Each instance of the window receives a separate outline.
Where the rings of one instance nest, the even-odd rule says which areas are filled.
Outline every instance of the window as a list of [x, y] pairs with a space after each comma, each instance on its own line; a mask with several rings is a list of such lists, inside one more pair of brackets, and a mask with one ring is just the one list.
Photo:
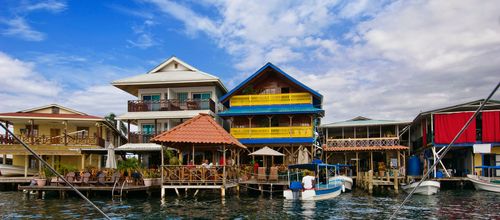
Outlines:
[[145, 103], [149, 111], [158, 111], [160, 108], [160, 94], [153, 94], [151, 95], [144, 95], [142, 96], [144, 101], [146, 101], [143, 103]]
[[206, 100], [211, 98], [211, 93], [209, 92], [207, 93], [193, 93], [192, 95], [192, 99], [195, 100]]
[[290, 88], [288, 87], [284, 87], [282, 88], [281, 89], [281, 93], [283, 94], [290, 93]]
[[174, 65], [175, 70], [176, 69], [178, 69], [178, 64], [176, 62]]
[[154, 124], [142, 124], [142, 133], [145, 134], [154, 134], [155, 128], [154, 129]]
[[177, 99], [181, 102], [185, 102], [188, 98], [188, 93], [186, 92], [180, 92], [182, 93], [177, 93]]
[[60, 109], [57, 107], [54, 106], [51, 108], [52, 114], [59, 114], [60, 113]]
[[84, 138], [89, 136], [89, 127], [77, 127], [77, 137], [80, 138]]

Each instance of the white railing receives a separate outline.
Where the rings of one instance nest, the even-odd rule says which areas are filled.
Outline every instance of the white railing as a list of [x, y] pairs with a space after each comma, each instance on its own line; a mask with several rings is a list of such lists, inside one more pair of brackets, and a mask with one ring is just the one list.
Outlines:
[[364, 138], [342, 139], [328, 139], [327, 142], [327, 146], [330, 147], [358, 147], [379, 146], [391, 146], [400, 145], [400, 141], [398, 137], [384, 137], [382, 138]]

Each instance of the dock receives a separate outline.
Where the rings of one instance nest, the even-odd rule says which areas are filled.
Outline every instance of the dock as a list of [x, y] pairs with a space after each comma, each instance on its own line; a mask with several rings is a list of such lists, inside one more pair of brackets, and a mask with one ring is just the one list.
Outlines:
[[[79, 191], [87, 195], [87, 197], [93, 193], [91, 192], [107, 192], [111, 193], [113, 197], [121, 197], [131, 192], [137, 192], [139, 191], [147, 193], [149, 195], [152, 190], [156, 190], [160, 189], [160, 185], [154, 186], [132, 185], [127, 185], [122, 187], [106, 186], [99, 186], [90, 185], [86, 186], [75, 186]], [[42, 193], [46, 192], [53, 191], [59, 192], [60, 199], [65, 199], [67, 193], [75, 191], [71, 187], [62, 185], [32, 186], [23, 186], [19, 185], [17, 190], [28, 192], [36, 192], [40, 198]]]
[[394, 171], [394, 175], [390, 176], [388, 172], [385, 176], [374, 176], [372, 170], [371, 170], [367, 172], [359, 172], [356, 178], [356, 186], [368, 191], [371, 195], [372, 194], [374, 189], [393, 188], [396, 193], [400, 192], [399, 191], [399, 188], [400, 182], [405, 180], [405, 177], [401, 176], [399, 176], [399, 174], [397, 170]]

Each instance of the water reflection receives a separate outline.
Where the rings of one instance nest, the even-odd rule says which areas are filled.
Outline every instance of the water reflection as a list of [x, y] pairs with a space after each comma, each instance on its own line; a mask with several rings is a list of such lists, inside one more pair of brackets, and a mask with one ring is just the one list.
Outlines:
[[[356, 191], [352, 193], [345, 193], [334, 199], [322, 201], [294, 201], [284, 200], [278, 195], [272, 196], [248, 193], [243, 193], [239, 196], [230, 195], [221, 199], [218, 193], [209, 193], [201, 192], [195, 197], [179, 197], [172, 195], [162, 200], [157, 196], [146, 198], [128, 198], [121, 200], [113, 200], [108, 197], [93, 197], [92, 200], [113, 218], [150, 219], [178, 218], [229, 219], [297, 219], [387, 219], [397, 207], [407, 194], [384, 196], [372, 196]], [[397, 217], [404, 218], [421, 218], [500, 219], [500, 199], [498, 194], [469, 190], [442, 191], [434, 196], [415, 196]], [[57, 218], [102, 218], [91, 207], [74, 196], [60, 201], [57, 196], [47, 196], [43, 199], [28, 198], [20, 192], [0, 192], [0, 218]]]

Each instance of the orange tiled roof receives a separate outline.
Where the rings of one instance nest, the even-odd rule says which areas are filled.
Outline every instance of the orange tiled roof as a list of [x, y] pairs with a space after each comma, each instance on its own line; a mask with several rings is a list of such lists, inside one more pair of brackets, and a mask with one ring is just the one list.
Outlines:
[[219, 125], [210, 115], [206, 114], [200, 114], [179, 125], [168, 131], [162, 133], [151, 139], [153, 142], [160, 143], [182, 143], [205, 144], [224, 144], [236, 146], [243, 148], [247, 148], [246, 147]]
[[366, 146], [346, 147], [323, 147], [324, 151], [336, 152], [349, 151], [371, 151], [390, 150], [407, 150], [410, 148], [406, 146], [397, 145], [393, 146]]

